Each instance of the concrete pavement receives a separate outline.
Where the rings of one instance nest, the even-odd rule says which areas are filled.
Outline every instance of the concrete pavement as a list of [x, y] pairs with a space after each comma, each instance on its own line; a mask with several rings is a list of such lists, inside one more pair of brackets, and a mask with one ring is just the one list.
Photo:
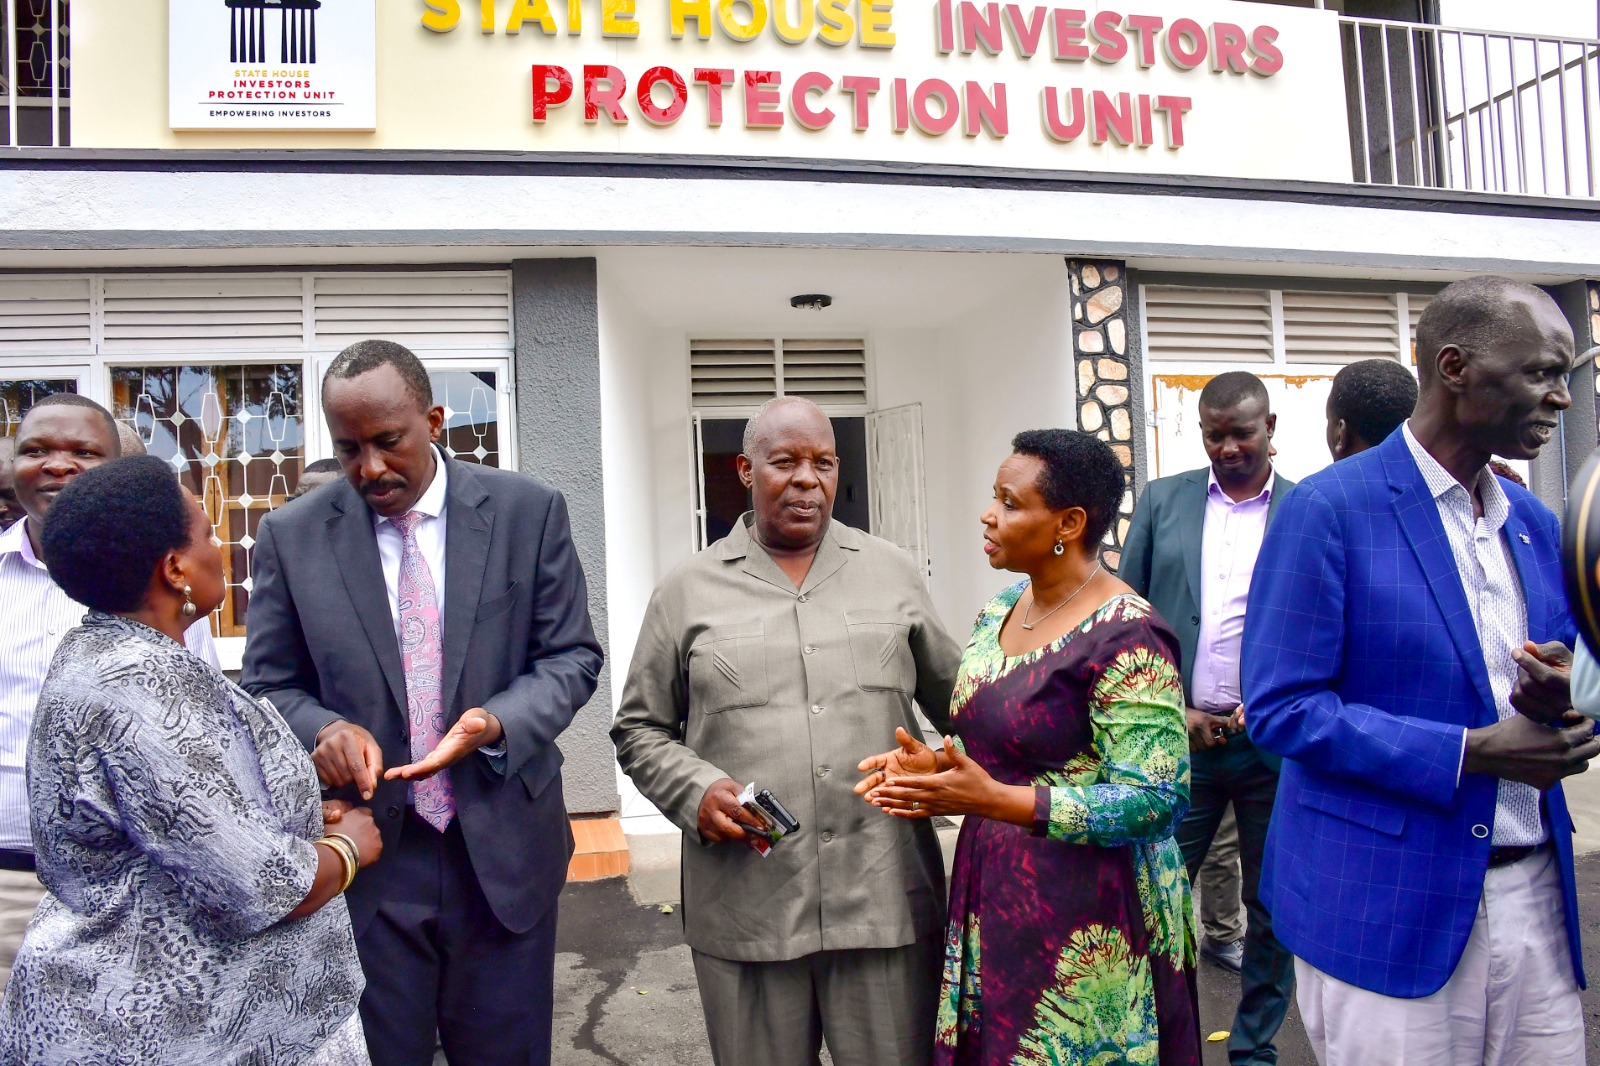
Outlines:
[[[569, 885], [562, 901], [557, 956], [554, 1063], [561, 1066], [710, 1066], [695, 980], [678, 913], [677, 836], [631, 837], [634, 872], [629, 878]], [[1578, 879], [1587, 971], [1600, 977], [1600, 772], [1571, 778], [1565, 788], [1577, 827]], [[1227, 1030], [1239, 992], [1238, 976], [1202, 961], [1200, 973], [1202, 1032]], [[1281, 1066], [1316, 1066], [1296, 1011], [1292, 1008], [1278, 1042]], [[1600, 989], [1585, 994], [1591, 1058], [1600, 1063]], [[1224, 1043], [1205, 1044], [1206, 1066], [1227, 1066]], [[953, 845], [953, 830], [941, 832], [948, 849]]]

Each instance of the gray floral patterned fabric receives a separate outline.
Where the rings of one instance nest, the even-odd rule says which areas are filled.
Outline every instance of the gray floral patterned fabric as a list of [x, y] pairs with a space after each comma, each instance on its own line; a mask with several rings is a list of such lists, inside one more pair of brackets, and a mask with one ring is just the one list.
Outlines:
[[92, 611], [57, 650], [40, 696], [29, 742], [27, 775], [31, 827], [41, 880], [50, 891], [29, 926], [0, 1006], [0, 1063], [291, 1066], [311, 1062], [354, 1015], [363, 984], [346, 906], [340, 897], [303, 920], [281, 920], [309, 893], [318, 862], [313, 842], [323, 831], [317, 779], [309, 757], [273, 708], [255, 701], [175, 641], [135, 622]]

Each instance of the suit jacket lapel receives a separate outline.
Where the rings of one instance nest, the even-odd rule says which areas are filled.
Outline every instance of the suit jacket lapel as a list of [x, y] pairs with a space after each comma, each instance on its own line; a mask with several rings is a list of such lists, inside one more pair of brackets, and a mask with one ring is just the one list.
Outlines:
[[1202, 604], [1201, 593], [1203, 585], [1201, 575], [1203, 534], [1209, 479], [1209, 467], [1188, 473], [1188, 487], [1181, 497], [1182, 501], [1179, 512], [1179, 541], [1183, 553], [1184, 569], [1193, 603], [1197, 608]]
[[1274, 472], [1267, 514], [1267, 521], [1269, 529], [1276, 511], [1284, 496], [1290, 487], [1283, 476]]
[[353, 488], [347, 484], [340, 487], [332, 503], [336, 512], [327, 522], [326, 526], [333, 557], [339, 561], [339, 573], [387, 683], [402, 714], [406, 713], [407, 704], [402, 664], [370, 512]]
[[[1503, 528], [1503, 536], [1510, 552], [1523, 595], [1529, 639], [1533, 639], [1534, 633], [1543, 631], [1543, 598], [1538, 595], [1538, 565], [1533, 556], [1530, 534], [1526, 523], [1513, 503]], [[1536, 604], [1539, 613], [1536, 618]]]
[[448, 720], [452, 720], [456, 711], [454, 701], [479, 603], [492, 534], [493, 515], [488, 496], [468, 464], [445, 458], [448, 468], [445, 555], [445, 598], [443, 622], [443, 696]]
[[1397, 431], [1383, 445], [1398, 524], [1416, 555], [1458, 654], [1469, 674], [1491, 721], [1497, 718], [1482, 648], [1450, 545], [1437, 507], [1401, 433]]

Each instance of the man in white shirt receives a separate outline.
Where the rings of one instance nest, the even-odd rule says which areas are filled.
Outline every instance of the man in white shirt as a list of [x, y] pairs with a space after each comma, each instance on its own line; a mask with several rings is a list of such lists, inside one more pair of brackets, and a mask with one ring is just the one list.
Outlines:
[[[24, 929], [45, 890], [34, 875], [25, 780], [25, 760], [30, 724], [40, 688], [60, 640], [82, 619], [86, 609], [56, 587], [39, 555], [39, 532], [54, 498], [77, 474], [120, 456], [117, 424], [98, 403], [72, 393], [46, 396], [30, 410], [17, 430], [13, 471], [17, 499], [27, 515], [0, 535], [0, 968], [0, 981], [7, 977]], [[217, 657], [207, 618], [199, 620], [187, 631], [186, 642], [191, 650], [216, 667]]]

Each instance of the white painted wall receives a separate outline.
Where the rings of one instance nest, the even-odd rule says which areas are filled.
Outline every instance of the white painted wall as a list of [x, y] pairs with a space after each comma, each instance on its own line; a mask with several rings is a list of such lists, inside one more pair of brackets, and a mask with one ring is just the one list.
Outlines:
[[1538, 0], [1534, 3], [1510, 4], [1502, 0], [1440, 0], [1440, 24], [1452, 27], [1497, 30], [1523, 35], [1542, 34], [1574, 37], [1595, 38], [1600, 29], [1597, 19], [1597, 7], [1593, 0]]

